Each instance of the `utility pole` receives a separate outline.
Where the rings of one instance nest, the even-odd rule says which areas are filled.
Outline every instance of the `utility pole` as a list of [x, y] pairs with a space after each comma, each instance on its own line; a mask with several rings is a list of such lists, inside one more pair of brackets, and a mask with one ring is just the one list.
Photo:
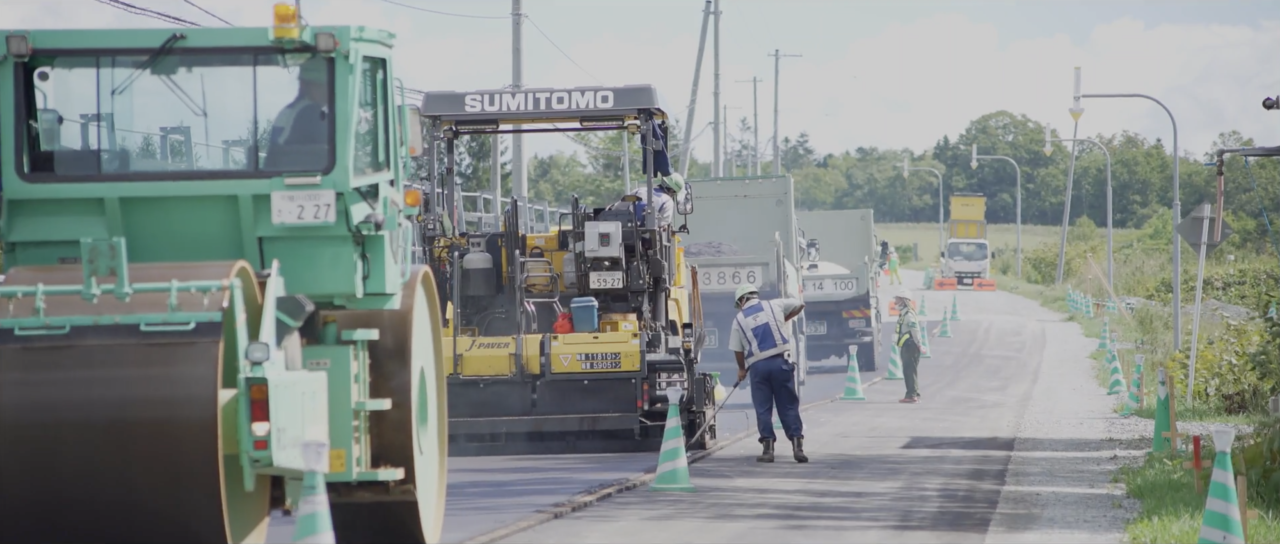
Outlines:
[[[754, 172], [755, 175], [760, 175], [760, 153], [759, 130], [758, 105], [757, 92], [758, 87], [757, 83], [764, 81], [754, 76], [749, 80], [738, 80], [739, 83], [752, 83], [753, 87], [753, 120], [754, 142], [753, 146]], [[749, 168], [748, 173], [752, 173]]]
[[721, 12], [719, 6], [721, 0], [715, 0], [714, 5], [713, 69], [713, 101], [715, 118], [713, 122], [714, 136], [713, 149], [714, 147], [712, 173], [712, 177], [724, 177], [724, 159], [721, 155], [721, 138], [722, 124], [726, 120], [720, 116], [721, 107], [720, 98], [720, 26]]
[[696, 111], [697, 95], [703, 56], [705, 49], [707, 30], [712, 8], [712, 0], [705, 0], [699, 45], [695, 66], [695, 71], [692, 86], [690, 103], [686, 114], [684, 136], [681, 142], [682, 148], [682, 158], [680, 163], [681, 175], [687, 178], [692, 148], [692, 131]]
[[774, 53], [766, 56], [771, 56], [775, 58], [775, 81], [774, 104], [773, 135], [773, 142], [772, 146], [773, 154], [773, 171], [774, 175], [781, 175], [781, 169], [780, 142], [778, 119], [779, 105], [779, 91], [780, 59], [784, 57], [802, 57], [802, 54], [781, 54], [779, 49], [775, 49]]
[[[512, 90], [518, 91], [523, 88], [522, 43], [522, 27], [524, 16], [522, 11], [521, 0], [512, 0]], [[527, 200], [528, 190], [524, 157], [523, 140], [522, 134], [517, 132], [511, 135], [512, 153], [512, 192], [522, 203]], [[495, 147], [497, 142], [495, 137]]]

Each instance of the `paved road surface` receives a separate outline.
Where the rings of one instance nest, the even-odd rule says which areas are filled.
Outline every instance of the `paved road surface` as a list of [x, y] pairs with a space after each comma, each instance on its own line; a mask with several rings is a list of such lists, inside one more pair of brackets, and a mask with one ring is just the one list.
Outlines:
[[[605, 486], [653, 469], [657, 459], [657, 453], [598, 455], [449, 458], [449, 473], [443, 541], [447, 543], [461, 542], [518, 521], [539, 511], [563, 502], [580, 493]], [[820, 363], [811, 371], [801, 392], [803, 404], [836, 397], [843, 391], [846, 367], [842, 361], [830, 359]], [[717, 416], [718, 437], [726, 439], [756, 427], [749, 392], [744, 384]], [[269, 528], [267, 543], [286, 543], [292, 541], [293, 519], [275, 514]], [[715, 367], [703, 371], [722, 371], [721, 380], [726, 388], [731, 387], [736, 376], [735, 367]], [[862, 373], [862, 381], [867, 383], [883, 374], [888, 355], [887, 350], [882, 353], [877, 371]], [[891, 336], [891, 322], [883, 330], [886, 347]], [[901, 394], [900, 385], [894, 385], [897, 395]], [[814, 425], [806, 419], [806, 428]], [[888, 315], [886, 307], [881, 315]]]
[[[667, 542], [727, 543], [828, 542], [893, 542], [984, 543], [999, 502], [1019, 420], [1027, 406], [1043, 360], [1054, 356], [1046, 351], [1045, 313], [1030, 301], [1003, 292], [983, 293], [959, 292], [961, 321], [952, 324], [953, 339], [930, 338], [934, 357], [921, 361], [922, 404], [901, 405], [902, 382], [883, 382], [867, 389], [867, 402], [826, 404], [807, 414], [807, 450], [812, 461], [803, 465], [791, 461], [789, 445], [781, 445], [778, 462], [770, 465], [754, 462], [759, 446], [753, 441], [742, 441], [691, 467], [696, 494], [660, 494], [641, 489], [625, 493], [584, 510], [513, 536], [506, 543], [631, 543], [641, 534]], [[933, 316], [952, 296], [928, 293]]]

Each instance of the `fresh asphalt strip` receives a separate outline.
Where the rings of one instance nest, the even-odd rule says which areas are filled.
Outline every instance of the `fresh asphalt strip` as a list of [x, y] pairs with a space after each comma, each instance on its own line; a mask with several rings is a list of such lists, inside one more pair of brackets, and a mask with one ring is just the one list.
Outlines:
[[[652, 481], [655, 477], [656, 464], [644, 472], [623, 480], [586, 490], [564, 502], [507, 525], [464, 541], [463, 544], [490, 544], [532, 528], [590, 507], [603, 500], [639, 487]], [[756, 433], [754, 428], [720, 441], [709, 449], [690, 454], [687, 462], [693, 464]], [[815, 407], [837, 401], [838, 397], [832, 397], [825, 400], [812, 402], [801, 407], [802, 413]], [[863, 387], [868, 387], [882, 381], [884, 377], [877, 377], [867, 382]]]

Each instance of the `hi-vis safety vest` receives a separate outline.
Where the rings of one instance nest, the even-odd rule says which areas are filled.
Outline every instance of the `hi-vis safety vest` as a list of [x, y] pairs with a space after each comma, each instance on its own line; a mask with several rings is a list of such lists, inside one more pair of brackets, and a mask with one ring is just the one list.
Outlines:
[[777, 311], [774, 304], [757, 299], [747, 303], [735, 318], [735, 326], [739, 328], [747, 344], [744, 360], [747, 365], [780, 354], [786, 354], [789, 349], [789, 340], [785, 333], [785, 323]]
[[918, 322], [916, 318], [915, 310], [908, 306], [908, 308], [900, 313], [898, 319], [896, 336], [897, 334], [896, 345], [900, 348], [904, 345], [907, 340], [911, 338], [910, 333], [912, 328], [918, 328]]

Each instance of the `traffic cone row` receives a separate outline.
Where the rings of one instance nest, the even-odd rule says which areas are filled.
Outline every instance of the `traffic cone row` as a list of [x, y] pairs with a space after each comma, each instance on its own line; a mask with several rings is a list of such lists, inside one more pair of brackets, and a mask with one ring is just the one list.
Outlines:
[[310, 441], [303, 444], [304, 461], [307, 469], [304, 473], [298, 509], [294, 514], [296, 518], [293, 542], [309, 544], [335, 544], [336, 540], [327, 493], [327, 487], [324, 474], [328, 472], [326, 464], [329, 456], [327, 443]]
[[857, 358], [857, 346], [850, 346], [848, 349], [848, 366], [846, 382], [844, 392], [838, 399], [842, 401], [862, 401], [866, 400], [863, 391], [860, 375], [860, 371]]
[[1143, 364], [1144, 356], [1140, 354], [1134, 356], [1135, 366], [1132, 381], [1129, 390], [1128, 398], [1121, 414], [1125, 416], [1131, 415], [1140, 407], [1142, 390], [1141, 385], [1141, 380], [1143, 369]]
[[1110, 349], [1109, 338], [1110, 338], [1109, 323], [1108, 318], [1104, 317], [1102, 328], [1099, 335], [1098, 340], [1097, 350], [1104, 351]]
[[655, 478], [650, 485], [650, 490], [655, 491], [682, 492], [693, 492], [696, 488], [691, 484], [685, 445], [685, 434], [683, 430], [679, 408], [679, 403], [682, 393], [680, 388], [672, 387], [667, 390], [669, 406]]
[[1215, 452], [1215, 456], [1198, 543], [1235, 543], [1244, 544], [1245, 538], [1231, 455], [1235, 432], [1231, 427], [1219, 427], [1212, 430]]
[[1119, 362], [1119, 358], [1114, 350], [1109, 350], [1107, 357], [1109, 363], [1110, 371], [1109, 369], [1110, 378], [1108, 395], [1119, 395], [1126, 392], [1125, 382], [1123, 372]]

